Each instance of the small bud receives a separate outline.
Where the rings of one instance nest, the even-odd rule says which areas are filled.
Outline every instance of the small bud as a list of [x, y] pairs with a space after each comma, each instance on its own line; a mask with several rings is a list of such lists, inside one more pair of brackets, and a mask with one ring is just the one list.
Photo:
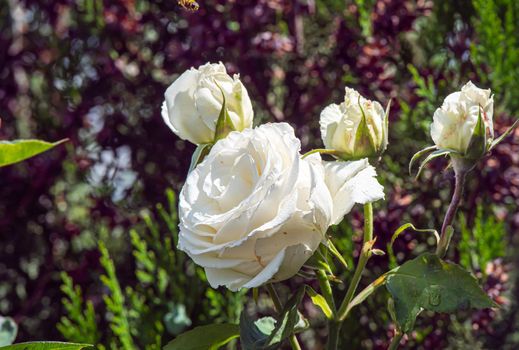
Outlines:
[[197, 145], [214, 143], [217, 124], [223, 110], [226, 114], [224, 127], [228, 129], [231, 124], [233, 129], [240, 131], [252, 127], [253, 117], [252, 104], [246, 89], [240, 80], [238, 74], [232, 77], [227, 74], [225, 66], [221, 63], [215, 64], [208, 63], [197, 68], [191, 68], [178, 77], [168, 88], [165, 93], [165, 98], [162, 108], [162, 116], [165, 122], [176, 135]]
[[385, 112], [380, 103], [376, 101], [371, 101], [364, 98], [354, 89], [346, 88], [344, 102], [339, 105], [335, 104], [331, 104], [322, 111], [320, 119], [321, 135], [326, 148], [334, 151], [333, 154], [344, 160], [354, 160], [363, 158], [378, 157], [384, 152], [387, 146], [388, 122], [388, 115], [389, 105]]
[[490, 89], [485, 90], [477, 87], [470, 80], [462, 89], [447, 96], [441, 107], [435, 111], [431, 128], [431, 135], [438, 149], [454, 151], [461, 157], [476, 161], [486, 154], [490, 149], [494, 137], [493, 126], [493, 97]]

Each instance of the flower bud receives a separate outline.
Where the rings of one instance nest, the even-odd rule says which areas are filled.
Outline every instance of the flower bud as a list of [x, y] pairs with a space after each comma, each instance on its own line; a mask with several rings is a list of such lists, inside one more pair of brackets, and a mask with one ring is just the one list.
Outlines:
[[481, 89], [477, 87], [470, 81], [462, 87], [461, 91], [455, 92], [447, 96], [441, 107], [435, 111], [431, 128], [431, 136], [438, 149], [450, 150], [458, 153], [461, 157], [469, 159], [476, 160], [480, 158], [489, 151], [494, 137], [493, 124], [493, 97], [490, 89]]
[[332, 104], [326, 107], [322, 112], [320, 118], [321, 135], [326, 149], [334, 150], [333, 154], [345, 160], [354, 160], [369, 157], [376, 157], [381, 155], [387, 147], [388, 125], [388, 115], [379, 102], [368, 100], [363, 97], [355, 90], [350, 88], [345, 88], [345, 101], [338, 105]]
[[233, 130], [241, 131], [252, 126], [253, 118], [253, 111], [251, 102], [246, 89], [240, 80], [238, 74], [232, 77], [227, 74], [225, 67], [222, 63], [215, 64], [207, 63], [197, 69], [192, 68], [181, 75], [169, 86], [165, 93], [165, 100], [162, 106], [162, 117], [171, 130], [181, 138], [198, 145], [211, 143], [215, 142], [215, 133], [224, 102]]

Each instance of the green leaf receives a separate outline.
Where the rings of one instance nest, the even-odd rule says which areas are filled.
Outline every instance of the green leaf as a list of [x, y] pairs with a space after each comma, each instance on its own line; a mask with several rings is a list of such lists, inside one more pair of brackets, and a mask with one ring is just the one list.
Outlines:
[[19, 343], [4, 347], [0, 347], [1, 350], [79, 350], [93, 347], [92, 345], [86, 344], [81, 344], [58, 342], [27, 342], [25, 343]]
[[10, 165], [27, 159], [35, 156], [69, 140], [67, 138], [53, 143], [51, 143], [39, 140], [26, 140], [4, 141], [0, 141], [0, 167]]
[[410, 223], [406, 223], [398, 228], [394, 233], [391, 239], [391, 244], [393, 244], [396, 239], [397, 239], [399, 235], [407, 229], [410, 228], [417, 232], [431, 233], [435, 235], [437, 245], [440, 241], [440, 237], [437, 231], [433, 229], [417, 229], [414, 225]]
[[492, 142], [491, 146], [489, 150], [491, 150], [501, 142], [503, 141], [503, 139], [507, 137], [519, 124], [519, 119], [515, 121], [512, 126], [505, 131], [505, 132]]
[[196, 147], [196, 148], [192, 156], [190, 166], [188, 172], [189, 173], [198, 165], [209, 152], [212, 146], [211, 144], [201, 144]]
[[409, 165], [409, 174], [413, 173], [412, 172], [412, 167], [415, 161], [423, 155], [436, 149], [437, 149], [437, 146], [433, 145], [435, 146], [429, 146], [415, 153], [411, 159]]
[[4, 346], [9, 345], [13, 343], [17, 335], [18, 329], [17, 325], [12, 318], [0, 316], [0, 346]]
[[479, 110], [477, 123], [474, 130], [468, 145], [465, 156], [469, 159], [480, 159], [487, 151], [487, 136], [485, 123], [484, 123], [481, 111], [481, 107], [480, 105]]
[[333, 318], [333, 314], [332, 310], [323, 295], [317, 293], [314, 289], [309, 286], [306, 286], [306, 290], [313, 304], [320, 308], [328, 319], [332, 319]]
[[496, 305], [479, 286], [475, 277], [458, 265], [440, 260], [435, 254], [426, 253], [390, 271], [387, 278], [386, 287], [394, 299], [396, 318], [403, 332], [408, 332], [412, 330], [417, 316], [423, 309], [438, 312], [445, 312], [450, 313], [462, 309], [495, 307]]
[[165, 346], [162, 350], [215, 350], [226, 344], [240, 335], [240, 328], [238, 325], [230, 324], [211, 324], [213, 325], [200, 326], [193, 329], [180, 335]]
[[242, 311], [240, 318], [239, 332], [241, 347], [246, 350], [257, 350], [274, 349], [275, 346], [270, 347], [268, 343], [270, 335], [271, 335], [275, 328], [276, 320], [271, 317], [264, 317], [256, 321], [252, 320], [248, 314], [244, 311]]
[[236, 130], [231, 118], [226, 107], [226, 100], [225, 95], [222, 89], [220, 88], [223, 98], [222, 108], [219, 115], [216, 125], [214, 141], [215, 143], [219, 140], [224, 138], [232, 131]]
[[243, 311], [240, 317], [240, 341], [243, 349], [250, 350], [269, 350], [278, 349], [280, 344], [293, 333], [301, 330], [307, 327], [308, 323], [301, 316], [297, 309], [305, 293], [305, 287], [298, 290], [287, 302], [272, 328], [273, 318], [265, 318], [254, 321]]
[[288, 300], [283, 309], [276, 323], [276, 327], [270, 337], [269, 342], [274, 343], [280, 342], [289, 337], [294, 331], [296, 327], [303, 327], [301, 324], [301, 317], [298, 311], [298, 305], [300, 304], [305, 293], [305, 289], [306, 288], [302, 287]]

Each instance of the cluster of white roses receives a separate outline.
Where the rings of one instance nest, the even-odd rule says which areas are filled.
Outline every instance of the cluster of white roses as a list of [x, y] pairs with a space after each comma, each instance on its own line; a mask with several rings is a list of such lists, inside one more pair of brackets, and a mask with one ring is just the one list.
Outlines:
[[[368, 203], [384, 198], [383, 188], [376, 179], [375, 169], [368, 163], [368, 158], [379, 157], [388, 145], [388, 107], [385, 112], [380, 103], [366, 99], [353, 89], [346, 88], [344, 102], [326, 107], [321, 114], [320, 122], [322, 139], [326, 149], [318, 150], [307, 156], [300, 155], [301, 145], [290, 125], [285, 123], [269, 123], [253, 128], [253, 108], [246, 89], [237, 76], [229, 77], [223, 64], [208, 64], [196, 69], [192, 68], [184, 73], [167, 89], [162, 110], [164, 121], [178, 136], [199, 146], [210, 147], [210, 151], [189, 174], [180, 195], [179, 212], [180, 223], [179, 248], [184, 251], [199, 265], [204, 267], [209, 282], [214, 288], [223, 285], [232, 290], [257, 287], [268, 282], [281, 281], [295, 275], [324, 239], [329, 226], [340, 222], [356, 203]], [[489, 90], [479, 89], [469, 82], [461, 91], [448, 96], [442, 107], [436, 111], [431, 129], [431, 135], [438, 148], [465, 154], [472, 148], [479, 123], [483, 123], [485, 148], [489, 138], [493, 137], [492, 124], [493, 101]], [[336, 157], [338, 161], [323, 161], [318, 153], [329, 153]]]
[[[329, 162], [323, 161], [318, 153], [302, 158], [300, 141], [296, 138], [292, 127], [286, 123], [269, 123], [252, 128], [253, 110], [247, 91], [237, 76], [229, 77], [223, 64], [205, 64], [185, 72], [166, 90], [162, 113], [166, 124], [180, 137], [198, 145], [216, 142], [202, 161], [190, 172], [180, 195], [179, 210], [180, 225], [179, 248], [184, 251], [199, 265], [204, 267], [209, 282], [214, 288], [222, 284], [232, 290], [259, 286], [267, 282], [284, 280], [296, 274], [325, 238], [328, 227], [339, 222], [355, 203], [365, 203], [384, 198], [383, 189], [375, 177], [375, 169], [365, 160]], [[322, 127], [327, 147], [343, 143], [339, 134], [349, 133], [361, 119], [358, 103], [359, 94], [349, 89], [346, 100], [333, 115], [323, 112]], [[387, 134], [377, 114], [379, 105], [362, 99], [361, 103], [366, 106], [367, 117], [375, 131], [385, 140]], [[217, 134], [217, 123], [225, 104], [234, 131], [220, 139]], [[348, 153], [354, 145], [346, 144]]]

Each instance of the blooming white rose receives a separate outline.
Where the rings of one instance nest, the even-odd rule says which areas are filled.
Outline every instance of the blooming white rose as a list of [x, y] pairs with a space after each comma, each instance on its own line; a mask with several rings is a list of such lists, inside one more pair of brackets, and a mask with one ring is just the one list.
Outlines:
[[355, 203], [364, 204], [376, 201], [384, 198], [383, 186], [379, 184], [376, 178], [376, 172], [374, 167], [369, 164], [368, 159], [365, 158], [360, 160], [346, 162], [342, 161], [328, 162], [324, 162], [326, 184], [331, 194], [333, 202], [332, 224], [337, 224], [341, 222], [345, 214], [350, 212]]
[[346, 88], [344, 102], [338, 105], [332, 104], [326, 107], [321, 113], [320, 120], [321, 137], [326, 148], [331, 150], [335, 150], [337, 155], [342, 158], [349, 160], [375, 156], [379, 155], [386, 149], [388, 141], [388, 132], [387, 117], [386, 113], [379, 102], [368, 100], [363, 97], [355, 90], [350, 88]]
[[[480, 112], [484, 123], [486, 136], [485, 140], [490, 140], [494, 137], [493, 128], [493, 97], [490, 90], [481, 89], [477, 87], [469, 81], [462, 89], [447, 96], [441, 107], [436, 110], [433, 117], [433, 122], [431, 126], [431, 136], [437, 147], [441, 149], [450, 149], [461, 153], [466, 154], [476, 127]], [[488, 145], [481, 145], [485, 149]]]
[[241, 130], [252, 127], [253, 117], [252, 105], [246, 89], [240, 80], [238, 74], [231, 78], [227, 73], [225, 67], [222, 63], [214, 64], [208, 63], [196, 69], [192, 68], [181, 75], [169, 86], [165, 93], [165, 100], [162, 106], [162, 117], [171, 130], [181, 138], [196, 144], [212, 143], [215, 138], [216, 125], [223, 103], [222, 91], [225, 96], [227, 110], [235, 130]]
[[[224, 139], [217, 142], [203, 161], [190, 173], [180, 194], [179, 213], [180, 221], [179, 248], [184, 251], [199, 265], [205, 268], [209, 283], [214, 287], [223, 285], [232, 290], [256, 287], [268, 282], [279, 281], [292, 277], [313, 253], [323, 239], [334, 215], [341, 217], [352, 208], [348, 203], [367, 200], [357, 192], [366, 192], [367, 188], [356, 187], [354, 183], [364, 184], [359, 177], [366, 175], [357, 169], [347, 170], [349, 162], [341, 162], [342, 166], [323, 165], [318, 154], [304, 159], [300, 156], [300, 143], [291, 127], [286, 123], [264, 124], [257, 128], [231, 133]], [[334, 212], [334, 203], [325, 179], [325, 168], [331, 184], [338, 193], [335, 198], [346, 201]], [[366, 180], [372, 188], [374, 178], [368, 173]]]

